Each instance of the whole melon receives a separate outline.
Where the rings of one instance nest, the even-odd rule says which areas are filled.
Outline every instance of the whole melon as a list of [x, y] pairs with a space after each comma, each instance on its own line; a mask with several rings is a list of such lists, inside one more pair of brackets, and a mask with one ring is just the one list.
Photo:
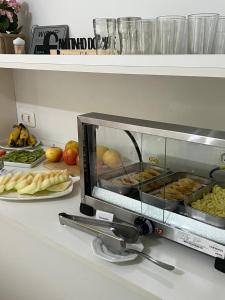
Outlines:
[[118, 168], [122, 166], [122, 161], [121, 156], [119, 152], [113, 149], [110, 149], [106, 151], [103, 156], [103, 160], [104, 164], [113, 169]]
[[102, 145], [97, 145], [96, 148], [96, 155], [98, 160], [102, 160], [103, 158], [104, 153], [108, 150], [109, 150], [106, 146]]

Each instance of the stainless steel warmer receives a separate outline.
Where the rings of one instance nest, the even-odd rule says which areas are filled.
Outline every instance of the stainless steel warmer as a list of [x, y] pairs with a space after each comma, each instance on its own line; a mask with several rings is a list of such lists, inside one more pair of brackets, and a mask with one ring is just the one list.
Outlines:
[[153, 233], [215, 257], [215, 267], [225, 273], [225, 217], [212, 215], [192, 208], [191, 203], [201, 198], [212, 190], [213, 186], [217, 184], [223, 186], [223, 180], [225, 176], [221, 173], [219, 182], [211, 176], [211, 171], [221, 164], [221, 157], [225, 152], [225, 132], [183, 126], [95, 113], [89, 113], [78, 117], [78, 124], [80, 151], [81, 181], [81, 212], [93, 215], [96, 210], [106, 211], [114, 214], [115, 219], [124, 221], [143, 229], [144, 233], [148, 234]]

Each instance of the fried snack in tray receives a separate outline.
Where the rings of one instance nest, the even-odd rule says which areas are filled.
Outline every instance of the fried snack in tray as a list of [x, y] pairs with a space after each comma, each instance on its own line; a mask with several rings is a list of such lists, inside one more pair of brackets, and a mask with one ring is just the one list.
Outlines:
[[16, 191], [20, 194], [27, 194], [32, 195], [38, 192], [42, 191], [47, 190], [51, 187], [59, 184], [64, 183], [69, 181], [69, 175], [66, 169], [62, 171], [52, 171], [35, 173], [27, 172], [20, 172], [20, 171], [13, 173], [9, 173], [5, 175], [0, 177], [0, 193], [12, 191]]
[[160, 197], [169, 200], [185, 200], [186, 197], [190, 195], [194, 192], [198, 190], [202, 185], [197, 181], [187, 177], [185, 178], [179, 179], [179, 180], [166, 185], [166, 186], [160, 189]]
[[205, 195], [204, 195], [202, 199], [199, 199], [191, 203], [191, 206], [194, 208], [207, 213], [211, 215], [221, 217], [225, 217], [225, 188], [222, 188], [217, 185], [215, 185], [212, 190], [212, 192]]
[[146, 168], [145, 170], [141, 172], [137, 172], [129, 175], [125, 175], [119, 178], [112, 179], [112, 183], [114, 184], [121, 185], [135, 185], [147, 180], [152, 179], [152, 178], [160, 175], [160, 172], [152, 168]]

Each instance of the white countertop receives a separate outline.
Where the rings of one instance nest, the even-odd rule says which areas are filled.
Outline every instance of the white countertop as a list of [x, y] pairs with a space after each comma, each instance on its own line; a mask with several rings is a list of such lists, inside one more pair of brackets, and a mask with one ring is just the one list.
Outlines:
[[94, 268], [101, 272], [117, 278], [125, 283], [141, 290], [144, 294], [149, 293], [166, 300], [205, 299], [214, 299], [216, 293], [217, 300], [224, 299], [225, 287], [224, 282], [225, 278], [224, 274], [214, 269], [214, 259], [210, 257], [178, 244], [161, 238], [148, 238], [145, 242], [146, 250], [154, 257], [176, 266], [176, 270], [172, 272], [167, 271], [145, 260], [139, 259], [129, 263], [117, 264], [113, 264], [97, 258], [93, 253], [91, 247], [93, 236], [75, 229], [60, 225], [58, 218], [58, 213], [63, 212], [74, 214], [79, 214], [80, 195], [79, 192], [79, 184], [76, 184], [73, 193], [66, 197], [56, 200], [33, 202], [20, 202], [0, 201], [0, 216], [5, 217], [12, 221], [23, 226], [26, 230], [34, 233], [39, 236], [42, 240], [49, 241], [63, 248], [68, 255], [77, 256], [82, 260], [87, 262]]

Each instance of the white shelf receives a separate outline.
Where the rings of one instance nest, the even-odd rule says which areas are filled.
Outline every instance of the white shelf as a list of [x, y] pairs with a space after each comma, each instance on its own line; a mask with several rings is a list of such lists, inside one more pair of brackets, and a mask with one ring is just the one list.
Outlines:
[[101, 73], [124, 74], [155, 75], [179, 76], [212, 77], [225, 78], [225, 55], [145, 55], [123, 56], [61, 56], [39, 55], [0, 55], [0, 68], [20, 69], [43, 70], [75, 72]]

